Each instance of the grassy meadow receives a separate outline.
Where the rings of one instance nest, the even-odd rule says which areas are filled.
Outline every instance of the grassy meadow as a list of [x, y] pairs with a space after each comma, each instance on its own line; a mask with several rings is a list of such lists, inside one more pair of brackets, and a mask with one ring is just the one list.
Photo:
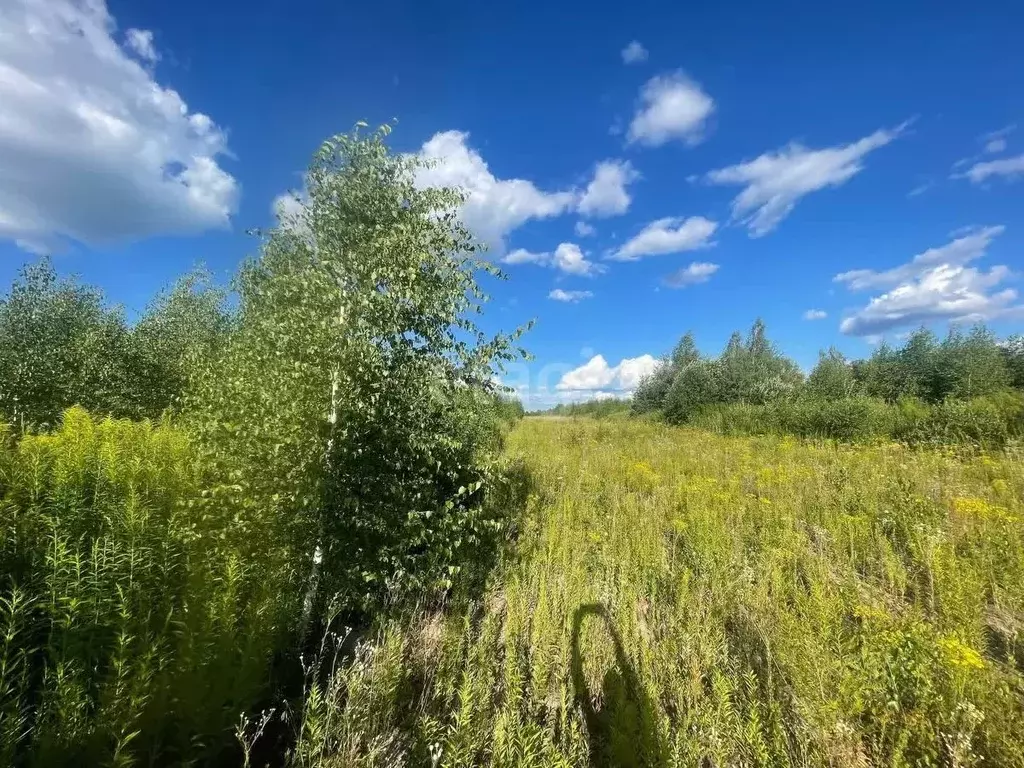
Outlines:
[[1024, 765], [1024, 658], [1020, 621], [1024, 611], [1024, 465], [1014, 455], [911, 449], [895, 444], [864, 446], [802, 443], [791, 438], [735, 438], [634, 420], [540, 417], [523, 419], [507, 439], [507, 462], [521, 462], [530, 486], [526, 508], [509, 529], [507, 552], [482, 591], [387, 622], [356, 652], [355, 661], [313, 692], [312, 721], [301, 746], [312, 765], [702, 766], [807, 765]]

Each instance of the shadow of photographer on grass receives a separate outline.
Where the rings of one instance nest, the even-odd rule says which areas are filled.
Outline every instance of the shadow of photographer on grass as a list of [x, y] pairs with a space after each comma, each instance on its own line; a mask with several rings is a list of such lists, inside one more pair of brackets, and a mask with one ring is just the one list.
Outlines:
[[[613, 768], [627, 768], [635, 766], [663, 766], [668, 764], [668, 756], [658, 730], [656, 706], [644, 689], [637, 673], [626, 654], [621, 637], [606, 607], [600, 603], [582, 604], [574, 614], [571, 645], [571, 671], [577, 703], [583, 711], [592, 765]], [[600, 695], [596, 697], [587, 687], [581, 641], [585, 623], [592, 619], [601, 621], [614, 647], [615, 664], [604, 673]]]

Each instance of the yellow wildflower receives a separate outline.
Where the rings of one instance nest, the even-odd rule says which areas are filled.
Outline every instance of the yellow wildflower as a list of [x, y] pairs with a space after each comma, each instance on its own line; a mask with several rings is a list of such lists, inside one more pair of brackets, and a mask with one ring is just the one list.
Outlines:
[[953, 508], [958, 514], [966, 516], [984, 517], [988, 517], [992, 515], [993, 509], [991, 505], [984, 499], [972, 497], [958, 497], [953, 500]]
[[653, 491], [658, 484], [660, 480], [659, 476], [647, 462], [642, 461], [631, 464], [627, 468], [625, 479], [627, 487], [634, 491], [649, 492]]
[[950, 636], [940, 640], [939, 644], [948, 663], [954, 667], [970, 669], [982, 669], [985, 665], [984, 659], [978, 652], [955, 637]]

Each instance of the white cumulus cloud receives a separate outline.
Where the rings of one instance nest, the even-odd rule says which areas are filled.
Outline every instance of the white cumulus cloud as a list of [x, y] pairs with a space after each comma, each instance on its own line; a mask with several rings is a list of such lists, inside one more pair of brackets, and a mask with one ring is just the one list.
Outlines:
[[419, 152], [420, 157], [431, 162], [432, 166], [418, 171], [417, 183], [424, 187], [440, 186], [461, 188], [467, 197], [461, 212], [463, 220], [476, 236], [498, 254], [504, 251], [506, 236], [513, 230], [531, 220], [549, 218], [561, 215], [573, 209], [577, 200], [577, 193], [571, 190], [550, 192], [541, 191], [530, 181], [522, 179], [499, 179], [493, 174], [480, 154], [468, 144], [469, 133], [452, 130], [436, 134], [424, 144]]
[[507, 254], [501, 259], [502, 263], [513, 265], [530, 263], [539, 264], [545, 264], [551, 259], [551, 254], [544, 252], [532, 252], [526, 249], [520, 248], [512, 251]]
[[804, 312], [803, 317], [804, 320], [813, 321], [824, 319], [828, 316], [826, 311], [818, 309], [810, 309]]
[[569, 303], [577, 303], [582, 300], [593, 296], [592, 291], [580, 290], [572, 290], [554, 289], [548, 295], [549, 298], [557, 301]]
[[720, 269], [718, 264], [703, 262], [694, 262], [668, 275], [664, 278], [664, 283], [670, 288], [681, 288], [706, 282]]
[[617, 366], [611, 366], [602, 355], [596, 355], [583, 365], [564, 374], [556, 386], [556, 390], [578, 392], [599, 390], [629, 393], [635, 390], [641, 379], [656, 370], [662, 362], [648, 354], [633, 358], [624, 358]]
[[583, 276], [591, 276], [603, 271], [602, 267], [588, 260], [578, 246], [572, 243], [562, 243], [556, 248], [551, 262], [555, 268], [567, 274]]
[[706, 177], [711, 183], [721, 185], [736, 185], [745, 187], [732, 202], [733, 218], [747, 225], [752, 237], [762, 236], [773, 230], [793, 209], [798, 201], [807, 194], [830, 187], [841, 186], [862, 170], [864, 158], [871, 152], [890, 143], [902, 132], [905, 124], [890, 130], [881, 129], [853, 143], [822, 149], [809, 149], [795, 142], [777, 151], [766, 153], [750, 161], [712, 171]]
[[648, 59], [648, 52], [644, 46], [637, 40], [632, 40], [626, 47], [622, 49], [621, 54], [622, 59], [625, 64], [629, 64], [642, 63]]
[[962, 174], [955, 175], [959, 178], [966, 178], [975, 184], [981, 184], [993, 177], [1002, 177], [1009, 181], [1015, 180], [1024, 175], [1024, 154], [1016, 156], [989, 161], [976, 162]]
[[[115, 41], [116, 25], [103, 0], [6, 0], [0, 8], [0, 235], [32, 250], [56, 249], [68, 239], [94, 244], [135, 239], [161, 234], [186, 234], [226, 226], [237, 207], [240, 186], [218, 163], [227, 150], [226, 135], [208, 115], [192, 111], [177, 92], [156, 82], [152, 73]], [[149, 31], [130, 30], [125, 41], [130, 51], [147, 65], [158, 59]]]
[[632, 200], [626, 186], [639, 179], [639, 175], [628, 161], [607, 160], [598, 163], [592, 180], [584, 191], [578, 202], [577, 209], [581, 215], [591, 217], [604, 217], [624, 214], [628, 209]]
[[611, 385], [617, 374], [617, 368], [611, 367], [602, 355], [595, 355], [587, 363], [564, 374], [556, 386], [559, 391], [573, 391], [603, 389]]
[[703, 139], [705, 126], [715, 107], [713, 99], [704, 92], [700, 86], [681, 72], [676, 72], [651, 78], [641, 90], [638, 108], [628, 128], [627, 139], [629, 143], [637, 143], [649, 146], [660, 146], [675, 138], [691, 145], [698, 143]]
[[594, 235], [596, 231], [595, 227], [586, 222], [581, 220], [576, 222], [574, 230], [577, 235], [581, 237], [586, 237]]
[[647, 256], [683, 252], [707, 247], [711, 245], [710, 239], [717, 229], [717, 223], [699, 216], [689, 218], [673, 217], [662, 218], [648, 224], [635, 236], [608, 257], [614, 260], [625, 261], [634, 261]]
[[636, 389], [642, 379], [654, 372], [663, 363], [648, 353], [639, 357], [622, 359], [616, 369], [616, 376], [615, 380], [619, 389], [631, 392]]
[[976, 229], [972, 229], [943, 246], [931, 248], [913, 257], [909, 262], [884, 271], [861, 269], [840, 273], [833, 278], [834, 282], [845, 284], [849, 290], [865, 290], [891, 287], [911, 280], [938, 266], [961, 266], [984, 256], [991, 242], [1006, 230], [1002, 225]]
[[836, 275], [835, 280], [848, 286], [851, 290], [882, 289], [883, 293], [870, 299], [868, 304], [845, 317], [839, 326], [843, 333], [859, 336], [876, 336], [893, 329], [940, 321], [980, 321], [1023, 314], [1024, 306], [1017, 304], [1017, 292], [1010, 288], [996, 290], [1011, 274], [1007, 266], [997, 265], [986, 271], [967, 265], [983, 256], [993, 238], [1002, 233], [1004, 227], [989, 227], [968, 233], [941, 247], [930, 249], [914, 257], [910, 262], [885, 271], [857, 270]]
[[604, 271], [604, 267], [587, 259], [579, 246], [573, 243], [564, 242], [558, 245], [554, 252], [532, 252], [522, 248], [513, 250], [501, 259], [502, 263], [514, 265], [530, 263], [554, 268], [563, 273], [578, 276], [593, 276]]

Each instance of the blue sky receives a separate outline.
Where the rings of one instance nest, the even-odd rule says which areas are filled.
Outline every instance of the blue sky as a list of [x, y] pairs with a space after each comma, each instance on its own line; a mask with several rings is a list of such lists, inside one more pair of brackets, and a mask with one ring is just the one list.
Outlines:
[[428, 182], [459, 183], [471, 192], [465, 215], [509, 274], [508, 282], [488, 284], [494, 298], [484, 325], [495, 331], [537, 319], [526, 341], [536, 360], [508, 375], [537, 404], [625, 391], [689, 328], [710, 354], [761, 315], [774, 339], [805, 368], [830, 344], [856, 356], [925, 322], [941, 333], [951, 320], [985, 319], [1001, 335], [1019, 331], [1024, 321], [1020, 291], [1024, 165], [1024, 7], [1010, 4], [862, 3], [852, 6], [816, 4], [542, 3], [263, 3], [130, 0], [2, 0], [0, 11], [0, 278], [5, 286], [33, 252], [53, 251], [59, 270], [78, 273], [133, 311], [198, 260], [225, 277], [255, 246], [246, 229], [272, 224], [274, 199], [302, 183], [301, 172], [319, 141], [362, 120], [375, 124], [398, 118], [393, 146], [443, 160]]

